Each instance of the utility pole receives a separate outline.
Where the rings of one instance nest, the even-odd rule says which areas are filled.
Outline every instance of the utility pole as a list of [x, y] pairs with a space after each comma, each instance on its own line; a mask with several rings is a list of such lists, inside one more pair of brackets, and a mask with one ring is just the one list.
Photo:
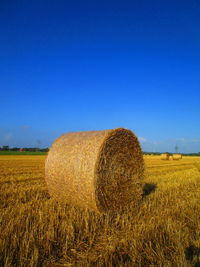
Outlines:
[[178, 152], [178, 145], [176, 143], [175, 150], [176, 155]]
[[37, 150], [40, 150], [41, 142], [40, 140], [39, 140], [40, 139], [36, 140], [36, 145], [37, 147], [36, 146]]

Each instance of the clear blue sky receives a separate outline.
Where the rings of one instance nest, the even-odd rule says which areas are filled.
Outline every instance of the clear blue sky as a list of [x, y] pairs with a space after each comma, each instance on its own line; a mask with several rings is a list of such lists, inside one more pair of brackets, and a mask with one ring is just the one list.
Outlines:
[[23, 0], [11, 1], [1, 0], [0, 6], [0, 145], [19, 146], [50, 146], [56, 137], [68, 131], [95, 130], [123, 127], [133, 130], [139, 138], [144, 151], [174, 151], [174, 146], [178, 144], [180, 152], [200, 152], [200, 113], [199, 109], [200, 97], [200, 0], [171, 0], [99, 1], [33, 0]]

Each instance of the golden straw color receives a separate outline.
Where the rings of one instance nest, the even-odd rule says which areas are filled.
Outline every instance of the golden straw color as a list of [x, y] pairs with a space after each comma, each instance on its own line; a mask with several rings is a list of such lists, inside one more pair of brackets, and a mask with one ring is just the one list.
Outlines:
[[164, 160], [169, 160], [170, 159], [170, 155], [168, 153], [165, 153], [161, 154], [161, 159]]
[[137, 137], [129, 130], [122, 128], [117, 129], [98, 131], [76, 132], [65, 134], [59, 137], [53, 144], [48, 154], [45, 165], [45, 177], [50, 195], [58, 201], [94, 210], [98, 212], [105, 212], [109, 210], [116, 209], [120, 207], [139, 200], [142, 195], [142, 183], [144, 171], [144, 164], [142, 152]]
[[182, 159], [182, 155], [180, 154], [173, 154], [172, 156], [173, 160], [177, 160]]

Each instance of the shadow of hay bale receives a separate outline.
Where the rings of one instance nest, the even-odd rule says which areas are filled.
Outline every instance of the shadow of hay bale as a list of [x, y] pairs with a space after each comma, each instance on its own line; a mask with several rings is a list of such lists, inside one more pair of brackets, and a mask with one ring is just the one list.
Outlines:
[[147, 183], [145, 184], [144, 184], [143, 188], [143, 192], [142, 197], [143, 197], [147, 196], [153, 192], [155, 192], [155, 191], [157, 187], [157, 185], [152, 183], [153, 184]]
[[185, 256], [186, 260], [190, 261], [191, 262], [195, 259], [196, 261], [196, 258], [198, 258], [196, 262], [194, 262], [194, 265], [192, 266], [196, 267], [200, 267], [200, 260], [199, 262], [200, 254], [200, 248], [197, 247], [193, 245], [190, 246], [185, 249]]

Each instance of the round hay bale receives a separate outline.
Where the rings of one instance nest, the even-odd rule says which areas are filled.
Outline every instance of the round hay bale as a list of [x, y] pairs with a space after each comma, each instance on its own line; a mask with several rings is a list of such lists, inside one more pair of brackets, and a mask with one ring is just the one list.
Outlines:
[[144, 164], [142, 152], [137, 138], [130, 130], [119, 128], [118, 129], [99, 131], [77, 132], [65, 134], [59, 137], [53, 144], [48, 154], [45, 165], [45, 177], [50, 195], [58, 201], [95, 210], [99, 212], [104, 212], [109, 210], [118, 208], [141, 198], [142, 194], [142, 181], [144, 170]]
[[182, 159], [182, 155], [180, 154], [173, 154], [172, 156], [173, 160], [177, 160]]
[[161, 155], [161, 159], [164, 160], [169, 160], [170, 156], [169, 153], [164, 153], [162, 154]]

